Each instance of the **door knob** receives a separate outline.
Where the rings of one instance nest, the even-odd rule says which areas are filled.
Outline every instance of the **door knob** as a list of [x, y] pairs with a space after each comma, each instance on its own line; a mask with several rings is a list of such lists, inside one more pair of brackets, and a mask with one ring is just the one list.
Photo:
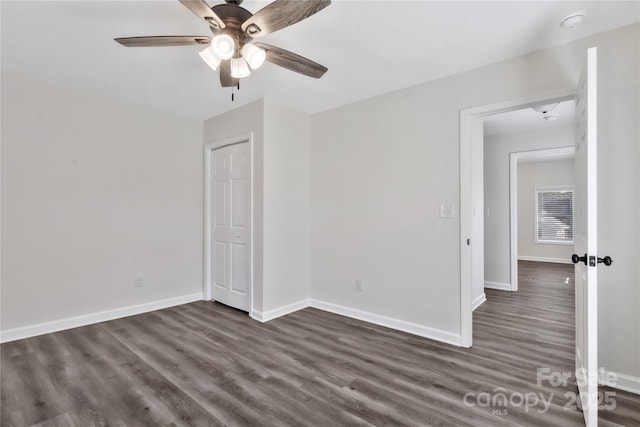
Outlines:
[[580, 262], [584, 262], [585, 265], [587, 265], [587, 254], [581, 257], [576, 254], [573, 254], [571, 259], [574, 264], [576, 264]]
[[612, 258], [610, 256], [606, 256], [603, 258], [599, 258], [598, 256], [597, 261], [599, 263], [603, 263], [607, 266], [610, 266], [613, 262]]

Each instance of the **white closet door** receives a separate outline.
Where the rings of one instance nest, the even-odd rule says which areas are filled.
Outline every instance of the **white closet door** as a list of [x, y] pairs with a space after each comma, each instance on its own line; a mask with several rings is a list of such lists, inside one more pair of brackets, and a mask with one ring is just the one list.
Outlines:
[[212, 296], [213, 300], [249, 312], [251, 297], [250, 293], [251, 231], [250, 223], [251, 207], [250, 195], [251, 181], [251, 168], [249, 143], [242, 143], [221, 148], [213, 151], [211, 166], [212, 183], [211, 187], [212, 237], [211, 259]]

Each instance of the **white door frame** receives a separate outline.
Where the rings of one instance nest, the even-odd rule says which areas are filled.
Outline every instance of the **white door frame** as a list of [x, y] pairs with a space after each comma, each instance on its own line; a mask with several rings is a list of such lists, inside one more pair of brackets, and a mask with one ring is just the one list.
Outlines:
[[471, 266], [472, 258], [472, 252], [466, 240], [472, 237], [472, 167], [478, 168], [484, 165], [474, 164], [482, 159], [472, 157], [472, 143], [483, 143], [473, 136], [473, 123], [487, 116], [530, 107], [536, 104], [558, 102], [574, 99], [576, 94], [576, 88], [567, 88], [559, 90], [511, 100], [464, 109], [460, 109], [460, 157], [459, 161], [460, 179], [460, 313], [461, 347], [472, 347], [472, 270]]
[[575, 154], [575, 146], [569, 146], [557, 148], [544, 149], [510, 153], [510, 170], [509, 189], [510, 195], [509, 199], [510, 205], [510, 291], [518, 291], [518, 270], [517, 247], [518, 227], [517, 214], [517, 173], [518, 163], [523, 160], [548, 161], [568, 158], [572, 158]]
[[212, 206], [211, 194], [212, 184], [211, 167], [213, 152], [218, 149], [242, 143], [249, 143], [249, 149], [251, 175], [250, 190], [250, 258], [250, 273], [249, 271], [250, 283], [249, 289], [250, 295], [250, 304], [249, 315], [254, 311], [254, 271], [253, 267], [254, 259], [254, 190], [254, 152], [253, 133], [245, 134], [210, 143], [204, 145], [204, 255], [204, 272], [203, 276], [204, 280], [203, 289], [205, 300], [210, 301], [212, 298], [212, 291], [211, 282], [213, 265], [211, 261], [212, 247], [212, 226], [211, 222]]

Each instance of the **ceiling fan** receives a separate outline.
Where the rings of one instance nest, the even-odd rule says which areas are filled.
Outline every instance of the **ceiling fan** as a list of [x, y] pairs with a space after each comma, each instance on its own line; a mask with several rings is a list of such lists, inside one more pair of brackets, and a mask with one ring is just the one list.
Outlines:
[[313, 78], [320, 78], [329, 69], [309, 59], [283, 49], [253, 40], [296, 23], [320, 11], [330, 4], [331, 0], [275, 0], [254, 14], [240, 6], [243, 0], [225, 0], [226, 4], [219, 4], [211, 7], [203, 0], [178, 0], [185, 6], [205, 21], [209, 26], [214, 36], [154, 36], [114, 38], [115, 41], [127, 47], [182, 46], [191, 45], [207, 45], [200, 55], [207, 64], [216, 71], [220, 67], [220, 82], [223, 87], [239, 86], [239, 80], [249, 75], [251, 71], [257, 69], [266, 61]]

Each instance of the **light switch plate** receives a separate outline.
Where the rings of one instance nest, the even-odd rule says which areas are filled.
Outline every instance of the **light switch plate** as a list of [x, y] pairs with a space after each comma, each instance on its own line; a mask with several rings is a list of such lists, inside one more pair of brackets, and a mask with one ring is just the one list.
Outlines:
[[441, 204], [440, 207], [440, 218], [454, 218], [454, 206], [451, 204]]

